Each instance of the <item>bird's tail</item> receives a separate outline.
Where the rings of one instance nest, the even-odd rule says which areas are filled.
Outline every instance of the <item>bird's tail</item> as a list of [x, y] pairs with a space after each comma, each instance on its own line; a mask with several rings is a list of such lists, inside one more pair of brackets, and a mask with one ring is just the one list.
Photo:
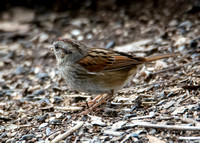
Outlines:
[[176, 52], [174, 53], [170, 53], [158, 55], [147, 57], [146, 58], [146, 62], [154, 61], [157, 60], [165, 58], [174, 57], [180, 54], [181, 53]]

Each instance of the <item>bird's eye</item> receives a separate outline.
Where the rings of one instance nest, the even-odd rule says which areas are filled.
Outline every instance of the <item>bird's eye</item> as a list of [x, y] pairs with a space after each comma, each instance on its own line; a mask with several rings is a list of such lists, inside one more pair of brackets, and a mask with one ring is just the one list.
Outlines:
[[57, 44], [54, 46], [56, 51], [60, 48], [59, 47]]

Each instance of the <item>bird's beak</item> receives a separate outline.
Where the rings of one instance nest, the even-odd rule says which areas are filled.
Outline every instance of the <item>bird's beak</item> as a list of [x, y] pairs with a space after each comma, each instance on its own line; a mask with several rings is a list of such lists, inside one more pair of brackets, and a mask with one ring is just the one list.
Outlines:
[[53, 46], [50, 46], [49, 48], [52, 52], [53, 50]]

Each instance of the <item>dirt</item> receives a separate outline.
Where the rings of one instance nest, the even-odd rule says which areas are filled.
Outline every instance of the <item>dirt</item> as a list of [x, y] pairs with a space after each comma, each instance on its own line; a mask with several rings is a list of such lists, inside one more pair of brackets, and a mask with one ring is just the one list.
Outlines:
[[[199, 141], [200, 119], [200, 29], [200, 9], [197, 1], [188, 1], [180, 0], [171, 2], [167, 1], [135, 1], [133, 2], [116, 0], [104, 2], [100, 1], [90, 1], [69, 3], [65, 6], [62, 1], [47, 6], [40, 4], [30, 6], [35, 2], [24, 3], [23, 7], [13, 3], [0, 13], [0, 126], [0, 141], [8, 143], [20, 142], [36, 142], [40, 143], [53, 141], [57, 136], [67, 132], [75, 126], [80, 125], [77, 129], [66, 136], [59, 142], [188, 142]], [[79, 116], [80, 112], [87, 110], [88, 106], [81, 104], [95, 97], [84, 93], [80, 93], [72, 90], [68, 87], [60, 76], [56, 67], [56, 62], [54, 54], [48, 47], [59, 37], [66, 38], [72, 38], [94, 47], [108, 48], [132, 53], [143, 56], [148, 56], [165, 53], [176, 52], [181, 53], [176, 57], [170, 58], [149, 63], [140, 68], [131, 83], [117, 93], [113, 99], [102, 105], [92, 112], [84, 116]]]

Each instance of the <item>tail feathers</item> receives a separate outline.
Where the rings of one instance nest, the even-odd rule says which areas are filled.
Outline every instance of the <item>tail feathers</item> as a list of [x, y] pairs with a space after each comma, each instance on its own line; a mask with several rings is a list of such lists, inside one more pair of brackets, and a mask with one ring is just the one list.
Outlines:
[[165, 58], [173, 57], [178, 55], [181, 53], [176, 52], [175, 53], [171, 53], [159, 55], [157, 55], [144, 58], [147, 60], [144, 62], [148, 62], [157, 60]]

